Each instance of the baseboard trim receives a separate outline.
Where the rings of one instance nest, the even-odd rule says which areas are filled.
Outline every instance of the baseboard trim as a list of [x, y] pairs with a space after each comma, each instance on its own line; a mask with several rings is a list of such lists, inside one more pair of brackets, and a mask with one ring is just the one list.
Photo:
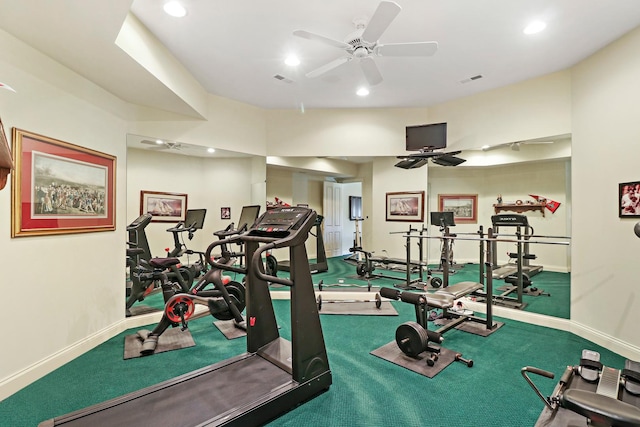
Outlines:
[[[498, 306], [493, 306], [493, 315], [504, 318], [523, 322], [565, 331], [604, 347], [624, 357], [634, 360], [640, 360], [640, 347], [634, 346], [601, 332], [572, 320], [521, 311]], [[486, 314], [486, 304], [472, 301], [464, 301], [468, 309]]]

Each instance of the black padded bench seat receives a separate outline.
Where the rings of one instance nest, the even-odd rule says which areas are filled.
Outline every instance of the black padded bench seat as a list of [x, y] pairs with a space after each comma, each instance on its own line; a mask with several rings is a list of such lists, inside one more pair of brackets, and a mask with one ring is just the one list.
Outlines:
[[478, 282], [464, 281], [465, 282], [460, 282], [438, 290], [432, 293], [426, 294], [427, 305], [434, 308], [445, 309], [452, 308], [455, 300], [467, 295], [480, 289], [484, 289], [484, 285]]

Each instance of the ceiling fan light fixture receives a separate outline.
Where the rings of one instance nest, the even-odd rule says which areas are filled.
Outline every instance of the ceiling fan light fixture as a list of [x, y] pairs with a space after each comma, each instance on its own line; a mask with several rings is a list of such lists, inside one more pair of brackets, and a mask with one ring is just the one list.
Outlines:
[[356, 94], [361, 97], [363, 97], [368, 96], [370, 92], [369, 91], [366, 87], [361, 87], [357, 90]]
[[528, 24], [523, 30], [524, 34], [530, 35], [538, 33], [542, 31], [546, 28], [546, 23], [542, 21], [537, 20]]
[[182, 17], [186, 16], [187, 12], [185, 7], [178, 1], [170, 1], [164, 4], [163, 8], [166, 13], [171, 16], [176, 17]]
[[486, 144], [484, 145], [480, 148], [484, 151], [488, 150], [490, 147], [490, 145], [486, 145]]
[[164, 143], [162, 140], [158, 139], [154, 141], [156, 142], [155, 143], [159, 145], [165, 144]]
[[215, 153], [216, 150], [213, 148], [207, 148], [207, 152], [210, 153]]

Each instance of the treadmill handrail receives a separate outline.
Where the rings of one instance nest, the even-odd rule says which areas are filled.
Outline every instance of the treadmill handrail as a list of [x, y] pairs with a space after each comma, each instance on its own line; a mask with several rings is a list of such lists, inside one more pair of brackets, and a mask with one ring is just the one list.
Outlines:
[[262, 253], [272, 249], [276, 248], [276, 242], [272, 242], [256, 249], [253, 256], [252, 261], [255, 273], [258, 278], [265, 281], [270, 282], [276, 283], [291, 287], [294, 286], [293, 281], [275, 276], [265, 274], [259, 267], [262, 262]]

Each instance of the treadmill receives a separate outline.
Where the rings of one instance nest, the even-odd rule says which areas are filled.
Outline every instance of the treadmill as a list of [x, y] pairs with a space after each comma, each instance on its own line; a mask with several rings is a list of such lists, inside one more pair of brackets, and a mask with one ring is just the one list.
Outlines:
[[[315, 235], [313, 232], [309, 233], [316, 238], [316, 262], [310, 264], [310, 270], [312, 274], [324, 272], [328, 271], [328, 264], [325, 249], [321, 225], [324, 217], [318, 214], [313, 228], [315, 228]], [[278, 261], [278, 271], [282, 271], [289, 272], [291, 264], [289, 260]]]
[[[311, 398], [329, 389], [332, 380], [305, 247], [305, 241], [316, 220], [316, 211], [303, 207], [283, 207], [267, 211], [244, 233], [213, 242], [207, 249], [206, 258], [212, 268], [246, 274], [246, 289], [247, 349], [246, 353], [120, 397], [40, 423], [39, 427], [60, 426], [124, 426], [145, 425], [157, 427], [164, 426], [254, 426], [264, 424]], [[288, 286], [291, 290], [291, 342], [280, 337], [269, 289], [268, 281]], [[292, 268], [289, 279], [265, 275], [262, 256], [268, 250], [289, 247]], [[211, 260], [211, 251], [220, 245], [244, 242], [248, 261], [245, 268]]]

